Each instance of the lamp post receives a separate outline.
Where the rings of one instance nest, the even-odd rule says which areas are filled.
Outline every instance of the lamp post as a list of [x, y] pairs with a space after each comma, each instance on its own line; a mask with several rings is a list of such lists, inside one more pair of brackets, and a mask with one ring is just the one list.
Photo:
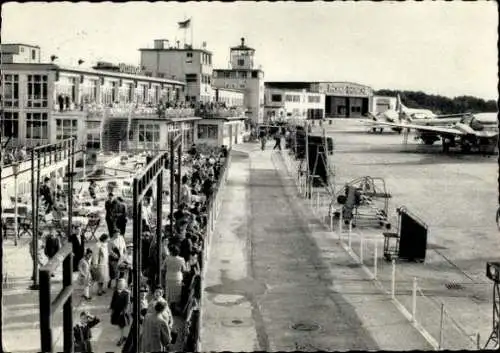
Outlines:
[[15, 188], [14, 194], [15, 198], [14, 203], [14, 221], [15, 241], [15, 246], [19, 245], [18, 244], [18, 181], [19, 163], [15, 161], [12, 165], [14, 176], [14, 190]]
[[82, 178], [84, 179], [86, 175], [86, 145], [84, 144], [83, 143], [81, 147], [82, 151], [82, 175], [83, 173]]

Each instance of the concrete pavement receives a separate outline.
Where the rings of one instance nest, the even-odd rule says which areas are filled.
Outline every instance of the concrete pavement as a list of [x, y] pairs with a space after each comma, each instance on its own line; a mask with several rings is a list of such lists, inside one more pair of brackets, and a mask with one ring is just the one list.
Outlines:
[[224, 202], [211, 243], [207, 274], [204, 285], [201, 342], [201, 351], [299, 350], [304, 351], [328, 350], [408, 350], [413, 349], [428, 350], [432, 348], [397, 310], [385, 294], [381, 293], [336, 240], [298, 200], [293, 182], [286, 174], [278, 152], [260, 151], [258, 143], [234, 146], [233, 163], [224, 193]]

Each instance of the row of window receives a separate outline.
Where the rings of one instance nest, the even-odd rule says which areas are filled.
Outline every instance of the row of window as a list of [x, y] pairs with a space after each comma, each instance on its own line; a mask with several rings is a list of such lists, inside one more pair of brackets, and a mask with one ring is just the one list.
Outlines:
[[[286, 95], [285, 98], [287, 102], [299, 102], [301, 101], [300, 96], [301, 95]], [[309, 95], [308, 98], [308, 102], [311, 103], [320, 103], [321, 101], [321, 96], [317, 95]], [[272, 94], [271, 97], [271, 101], [274, 102], [282, 102], [282, 95], [280, 94]]]
[[[127, 85], [118, 90], [118, 83], [113, 81], [111, 86], [106, 85], [101, 87], [101, 103], [108, 104], [118, 101], [129, 103], [135, 98], [135, 102], [144, 103], [149, 101], [148, 93], [148, 85], [140, 84], [135, 89], [135, 93], [133, 94], [132, 84]], [[48, 75], [27, 75], [27, 93], [26, 108], [44, 108], [48, 107]], [[2, 81], [4, 101], [4, 107], [19, 107], [19, 75], [1, 75]], [[64, 104], [64, 97], [69, 97], [71, 102], [77, 103], [76, 78], [72, 77], [61, 78], [56, 84], [55, 94], [56, 98], [56, 104]], [[86, 85], [82, 85], [82, 91], [80, 99], [81, 103], [98, 101], [97, 80], [90, 79]], [[159, 86], [154, 86], [154, 90], [151, 99], [155, 103], [159, 102], [162, 93]], [[167, 89], [163, 94], [169, 96], [177, 95], [179, 89]]]
[[194, 74], [186, 74], [185, 77], [185, 81], [188, 83], [194, 83], [198, 82], [198, 77], [200, 77], [201, 83], [206, 84], [211, 84], [211, 77], [210, 75], [206, 75], [200, 74], [202, 75]]
[[286, 102], [299, 102], [301, 101], [300, 97], [301, 99], [300, 95], [292, 95], [289, 94], [285, 95], [285, 98]]
[[[38, 113], [34, 112], [32, 113], [26, 113], [26, 128], [25, 137], [28, 139], [49, 139], [48, 122], [48, 113]], [[0, 127], [2, 136], [5, 137], [19, 138], [19, 112], [4, 112]], [[66, 120], [60, 119], [56, 119], [56, 139], [65, 139], [73, 136], [77, 136], [78, 128], [78, 123], [76, 119], [70, 119]]]
[[237, 78], [241, 79], [252, 78], [257, 78], [259, 77], [258, 73], [260, 72], [256, 71], [242, 71], [229, 70], [220, 72], [214, 71], [214, 74], [213, 72], [214, 77], [227, 78], [237, 79]]

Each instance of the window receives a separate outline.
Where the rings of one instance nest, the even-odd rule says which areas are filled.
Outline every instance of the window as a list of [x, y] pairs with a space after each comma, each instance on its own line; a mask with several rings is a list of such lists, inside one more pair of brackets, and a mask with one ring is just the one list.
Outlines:
[[1, 128], [0, 134], [1, 132], [2, 137], [7, 137], [18, 138], [19, 136], [19, 124], [18, 113], [16, 112], [4, 112], [1, 121], [0, 130]]
[[252, 74], [252, 78], [258, 78], [258, 72], [257, 71], [253, 71]]
[[138, 132], [139, 148], [150, 149], [159, 149], [160, 143], [160, 128], [159, 124], [138, 124]]
[[3, 75], [2, 78], [4, 81], [4, 107], [19, 107], [19, 75]]
[[186, 74], [186, 82], [197, 82], [198, 76], [197, 74]]
[[87, 134], [87, 138], [86, 147], [89, 149], [100, 149], [100, 135], [98, 134]]
[[78, 137], [78, 121], [75, 119], [56, 119], [56, 139], [59, 140], [67, 139], [73, 137]]
[[48, 128], [47, 113], [27, 113], [26, 118], [26, 139], [48, 139]]
[[193, 57], [193, 53], [191, 52], [187, 52], [186, 54], [187, 58], [192, 58]]
[[112, 86], [111, 95], [112, 103], [115, 103], [117, 99], [116, 94], [117, 96], [117, 94], [116, 90], [117, 92], [118, 83], [116, 82], [112, 82]]
[[308, 102], [311, 103], [320, 103], [320, 96], [308, 96]]
[[198, 127], [198, 139], [217, 139], [218, 137], [218, 126], [216, 125], [209, 125], [199, 124]]
[[300, 102], [300, 95], [286, 95], [285, 100], [288, 102]]
[[34, 49], [32, 49], [32, 60], [35, 60], [36, 58], [36, 50]]
[[48, 75], [28, 75], [28, 84], [27, 82], [28, 94], [27, 107], [48, 107], [47, 93], [48, 89], [47, 88]]
[[238, 66], [244, 66], [245, 62], [244, 63], [244, 59], [238, 59], [237, 62]]
[[225, 71], [224, 74], [224, 78], [231, 78], [231, 72], [229, 71]]
[[310, 119], [322, 119], [323, 117], [323, 109], [308, 109], [307, 112], [307, 118]]
[[247, 72], [245, 71], [240, 71], [239, 73], [239, 77], [242, 78], [246, 79], [247, 77]]
[[272, 94], [271, 99], [272, 102], [282, 102], [282, 95], [278, 94]]
[[139, 84], [138, 84], [136, 88], [134, 94], [135, 92], [135, 97], [134, 102], [138, 103], [143, 101], [144, 92], [144, 86]]

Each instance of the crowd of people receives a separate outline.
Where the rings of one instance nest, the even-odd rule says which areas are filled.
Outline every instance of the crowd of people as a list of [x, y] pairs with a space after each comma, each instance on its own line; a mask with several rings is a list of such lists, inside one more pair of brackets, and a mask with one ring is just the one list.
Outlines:
[[[189, 304], [192, 308], [197, 306], [196, 299], [192, 297], [192, 286], [200, 286], [200, 261], [203, 251], [211, 199], [222, 172], [225, 159], [229, 155], [226, 147], [211, 149], [193, 145], [189, 151], [181, 178], [180, 197], [176, 202], [177, 206], [168, 218], [173, 220], [173, 228], [167, 223], [162, 230], [162, 242], [158, 245], [155, 229], [153, 193], [149, 193], [143, 202], [141, 270], [140, 292], [141, 342], [142, 349], [146, 351], [166, 351], [175, 341], [177, 335], [173, 327], [173, 315], [186, 316]], [[92, 300], [92, 294], [102, 295], [108, 290], [114, 290], [110, 305], [112, 325], [117, 326], [120, 332], [117, 346], [124, 345], [123, 351], [133, 351], [131, 334], [126, 339], [126, 329], [130, 324], [133, 316], [132, 309], [132, 262], [133, 246], [125, 243], [125, 237], [127, 222], [127, 209], [123, 198], [114, 196], [112, 191], [105, 202], [105, 216], [107, 232], [101, 235], [95, 248], [86, 248], [78, 261], [79, 282], [83, 289], [83, 297], [87, 300]], [[80, 347], [87, 352], [90, 347], [90, 340], [81, 342], [82, 337], [88, 337], [81, 333], [87, 331], [81, 327], [86, 324], [90, 333], [90, 323], [96, 324], [87, 313], [82, 313], [82, 321], [75, 330], [75, 346]], [[157, 248], [162, 247], [162, 263], [158, 265]], [[89, 190], [90, 196], [95, 185], [91, 183]]]
[[20, 163], [28, 159], [29, 158], [27, 152], [26, 148], [27, 147], [24, 146], [17, 148], [10, 148], [2, 149], [2, 154], [3, 154], [2, 158], [3, 166], [7, 166], [11, 165], [16, 162]]

